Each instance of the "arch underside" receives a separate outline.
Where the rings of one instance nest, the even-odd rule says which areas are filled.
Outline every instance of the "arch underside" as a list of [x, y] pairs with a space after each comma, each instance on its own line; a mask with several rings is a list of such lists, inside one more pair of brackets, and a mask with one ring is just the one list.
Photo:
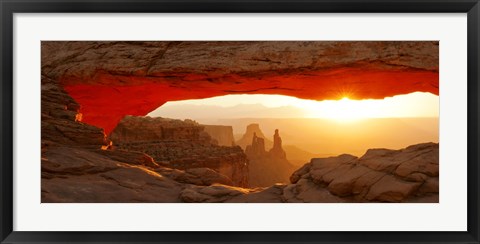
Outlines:
[[107, 134], [117, 125], [118, 121], [126, 115], [145, 115], [168, 101], [205, 98], [230, 94], [276, 94], [292, 96], [304, 99], [323, 100], [336, 100], [345, 97], [352, 99], [380, 99], [391, 96], [416, 92], [428, 92], [439, 95], [438, 42], [313, 42], [42, 42], [42, 75], [58, 81], [69, 94], [80, 104], [83, 122], [103, 128]]

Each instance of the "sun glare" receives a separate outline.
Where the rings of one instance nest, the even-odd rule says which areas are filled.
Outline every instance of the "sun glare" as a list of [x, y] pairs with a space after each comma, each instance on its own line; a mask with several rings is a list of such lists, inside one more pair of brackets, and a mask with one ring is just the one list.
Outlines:
[[327, 118], [337, 120], [343, 122], [347, 122], [367, 118], [372, 116], [372, 111], [370, 111], [363, 106], [359, 101], [351, 100], [347, 97], [343, 97], [342, 99], [338, 100], [332, 100], [324, 101], [320, 102], [312, 100], [297, 100], [295, 104], [291, 105], [303, 109], [306, 113], [306, 117], [315, 118]]
[[420, 93], [418, 92], [405, 95], [401, 95], [382, 99], [352, 100], [345, 96], [340, 100], [334, 101], [330, 100], [326, 101], [298, 100], [299, 104], [293, 105], [305, 109], [308, 117], [315, 118], [328, 118], [346, 122], [356, 120], [368, 118], [410, 117], [438, 117], [439, 103], [438, 96], [427, 93]]
[[[258, 110], [257, 114], [248, 113], [248, 117], [264, 117], [267, 110], [273, 111], [277, 111], [276, 114], [268, 114], [272, 117], [284, 118], [293, 117], [297, 117], [300, 113], [305, 118], [322, 118], [331, 119], [342, 122], [349, 122], [369, 118], [413, 117], [438, 117], [439, 109], [439, 101], [438, 96], [428, 93], [415, 92], [410, 94], [394, 96], [383, 99], [353, 100], [346, 96], [339, 100], [327, 100], [321, 101], [301, 99], [294, 97], [279, 95], [228, 95], [204, 99], [169, 102], [150, 114], [153, 116], [161, 116], [162, 112], [177, 106], [191, 105], [198, 106], [209, 106], [209, 110], [216, 108], [230, 109], [238, 111], [238, 116], [242, 118], [242, 114], [245, 110], [245, 106], [251, 105], [251, 109], [259, 109], [255, 105], [262, 105], [266, 110]], [[200, 112], [201, 107], [195, 109]]]

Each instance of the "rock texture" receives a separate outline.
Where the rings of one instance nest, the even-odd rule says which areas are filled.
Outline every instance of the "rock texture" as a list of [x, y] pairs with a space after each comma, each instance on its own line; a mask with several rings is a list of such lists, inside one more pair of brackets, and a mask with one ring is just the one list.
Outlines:
[[361, 158], [348, 155], [343, 155], [336, 157], [314, 159], [291, 175], [292, 184], [277, 184], [263, 188], [243, 188], [228, 186], [231, 182], [229, 178], [208, 168], [201, 168], [182, 170], [167, 168], [162, 166], [156, 167], [143, 166], [145, 159], [133, 160], [118, 160], [108, 156], [110, 150], [104, 150], [103, 154], [89, 148], [53, 146], [42, 152], [42, 202], [186, 202], [220, 202], [249, 203], [330, 202], [334, 203], [351, 202], [438, 202], [439, 183], [438, 176], [438, 144], [429, 143], [411, 146], [402, 150], [371, 150]]
[[[245, 153], [249, 161], [249, 183], [250, 187], [265, 187], [273, 185], [277, 183], [288, 183], [289, 177], [295, 169], [286, 158], [286, 154], [282, 147], [281, 138], [277, 129], [274, 136], [274, 146], [268, 151], [266, 151], [264, 138], [258, 137], [255, 131], [253, 134], [251, 145], [246, 146]], [[263, 135], [261, 131], [258, 132]], [[247, 133], [249, 130], [247, 127]]]
[[155, 161], [164, 166], [177, 169], [185, 170], [199, 168], [208, 168], [213, 170], [228, 177], [233, 185], [246, 187], [248, 184], [248, 161], [242, 149], [237, 146], [219, 146], [217, 140], [211, 138], [209, 134], [204, 131], [205, 126], [201, 125], [194, 121], [190, 120], [179, 120], [163, 118], [156, 118], [132, 116], [125, 116], [110, 135], [114, 148], [131, 151], [137, 151], [145, 153], [153, 157]]
[[193, 120], [181, 120], [165, 118], [155, 118], [139, 116], [125, 116], [110, 135], [110, 139], [118, 143], [131, 143], [157, 141], [191, 140], [198, 143], [210, 145], [216, 143], [206, 132], [205, 134], [203, 127]]
[[366, 154], [359, 158], [346, 154], [335, 157], [325, 158], [316, 158], [293, 173], [290, 178], [291, 184], [279, 184], [230, 198], [227, 202], [290, 202], [294, 203], [313, 202], [331, 203], [354, 202], [411, 202], [415, 203], [424, 202], [439, 202], [439, 180], [438, 161], [439, 157], [438, 144], [432, 143], [424, 143], [410, 146], [402, 150], [372, 149], [368, 150]]
[[93, 203], [106, 202], [182, 202], [181, 193], [192, 185], [206, 186], [218, 184], [233, 184], [229, 178], [210, 169], [200, 168], [183, 171], [161, 167], [154, 168], [143, 166], [144, 160], [140, 159], [136, 161], [117, 159], [108, 156], [109, 151], [99, 152], [88, 149], [56, 146], [49, 148], [49, 150], [42, 154], [42, 202], [89, 202]]
[[[293, 95], [303, 98], [324, 99], [347, 95], [351, 98], [373, 98], [424, 90], [438, 95], [438, 42], [274, 42], [158, 42], [47, 42], [42, 43], [41, 115], [41, 202], [48, 202], [254, 202], [438, 202], [439, 183], [438, 144], [430, 143], [414, 145], [401, 150], [372, 149], [360, 158], [348, 155], [313, 159], [290, 176], [291, 183], [254, 188], [237, 187], [231, 185], [245, 185], [245, 181], [231, 176], [239, 175], [236, 166], [245, 169], [246, 159], [241, 147], [221, 147], [195, 121], [181, 121], [163, 120], [176, 126], [157, 126], [151, 121], [130, 131], [128, 126], [119, 129], [119, 134], [109, 134], [125, 114], [143, 115], [167, 101], [235, 93], [257, 93]], [[211, 157], [202, 162], [196, 155], [197, 145], [202, 145]], [[173, 151], [160, 159], [154, 150], [159, 143], [172, 143], [160, 150]], [[256, 149], [270, 148], [268, 140], [257, 140]], [[178, 164], [168, 158], [178, 155], [191, 155]], [[112, 143], [110, 139], [127, 141], [124, 148]], [[279, 135], [271, 145], [281, 146]]]
[[53, 202], [167, 202], [182, 202], [181, 193], [186, 189], [195, 185], [207, 187], [215, 184], [230, 185], [235, 184], [230, 178], [209, 168], [195, 168], [184, 170], [173, 169], [161, 165], [148, 155], [142, 152], [116, 149], [112, 147], [111, 141], [107, 139], [102, 129], [81, 122], [82, 117], [78, 110], [79, 106], [77, 102], [66, 93], [57, 82], [42, 76], [42, 104], [41, 114], [42, 118], [41, 139], [41, 199], [42, 203]]
[[246, 41], [236, 42], [87, 42], [43, 41], [41, 45], [42, 53], [42, 75], [60, 82], [64, 89], [80, 104], [84, 122], [103, 128], [107, 135], [125, 115], [144, 115], [168, 101], [204, 98], [228, 94], [280, 94], [318, 100], [337, 99], [347, 96], [352, 99], [380, 98], [419, 91], [438, 94], [439, 67], [438, 62], [439, 51], [438, 42], [432, 41], [421, 42], [413, 41], [371, 42], [313, 41], [301, 42], [297, 41], [277, 42], [266, 41], [256, 42]]
[[79, 112], [80, 106], [75, 100], [71, 98], [57, 82], [46, 77], [42, 76], [41, 83], [41, 141], [42, 149], [56, 143], [79, 147], [85, 147], [97, 149], [110, 145], [110, 141], [106, 138], [103, 129], [82, 122], [82, 114]]
[[369, 202], [373, 201], [386, 202], [438, 202], [439, 182], [439, 174], [438, 159], [439, 155], [438, 144], [432, 143], [425, 143], [411, 146], [401, 150], [375, 149], [368, 150], [365, 155], [359, 158], [349, 155], [342, 155], [337, 157], [317, 159], [313, 159], [293, 174], [290, 179], [292, 184], [314, 184], [327, 190], [332, 196], [339, 197], [345, 200], [359, 202]]

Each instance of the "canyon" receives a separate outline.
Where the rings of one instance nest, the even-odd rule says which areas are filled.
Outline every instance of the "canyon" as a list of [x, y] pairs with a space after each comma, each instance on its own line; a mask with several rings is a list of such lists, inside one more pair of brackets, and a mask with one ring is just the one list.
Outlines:
[[[325, 158], [315, 158], [297, 170], [290, 176], [289, 183], [277, 184], [267, 187], [248, 188], [235, 186], [231, 178], [212, 169], [206, 167], [179, 169], [168, 167], [157, 161], [151, 156], [142, 152], [117, 148], [104, 133], [102, 129], [81, 122], [77, 104], [56, 82], [42, 76], [42, 101], [49, 101], [42, 104], [42, 129], [41, 194], [43, 203], [56, 202], [181, 202], [262, 202], [266, 203], [285, 202], [438, 202], [439, 181], [438, 152], [438, 143], [427, 143], [415, 145], [400, 150], [372, 149], [361, 157], [347, 155]], [[200, 139], [199, 130], [189, 130], [181, 129], [181, 135], [196, 135]], [[144, 137], [129, 136], [123, 138], [143, 141]], [[175, 121], [178, 123], [199, 126], [191, 121]], [[158, 135], [149, 135], [151, 140], [159, 139]], [[136, 118], [127, 116], [127, 121]]]
[[[227, 94], [280, 94], [312, 99], [339, 99], [346, 94], [353, 99], [380, 98], [417, 91], [429, 92], [438, 95], [438, 42], [84, 42], [42, 41], [41, 114], [41, 203], [134, 203], [143, 202], [196, 203], [211, 202], [234, 203], [359, 202], [439, 202], [439, 148], [437, 143], [422, 143], [395, 150], [380, 148], [370, 149], [360, 157], [347, 154], [321, 158], [315, 157], [301, 166], [288, 168], [291, 173], [266, 177], [280, 177], [267, 182], [254, 181], [263, 178], [262, 174], [250, 175], [263, 171], [271, 173], [288, 165], [287, 154], [282, 144], [281, 131], [276, 131], [272, 141], [266, 139], [258, 125], [249, 126], [243, 138], [235, 143], [231, 126], [203, 125], [195, 121], [144, 117], [151, 111], [169, 101], [209, 97]], [[273, 161], [265, 170], [255, 162]]]
[[[282, 146], [282, 141], [278, 129], [275, 132], [273, 143], [266, 139], [258, 124], [252, 124], [247, 126], [246, 132], [242, 138], [236, 143], [241, 144], [246, 140], [251, 138], [251, 143], [245, 147], [245, 153], [249, 161], [249, 185], [255, 187], [264, 187], [273, 185], [279, 183], [288, 183], [290, 175], [292, 174], [295, 168], [287, 159], [286, 153]], [[265, 142], [269, 142], [267, 147]], [[267, 151], [265, 148], [271, 148]]]
[[[120, 122], [110, 135], [114, 147], [123, 150], [143, 152], [151, 156], [158, 164], [172, 168], [184, 170], [198, 168], [209, 168], [229, 178], [234, 186], [248, 187], [248, 161], [242, 149], [237, 146], [232, 146], [232, 141], [230, 141], [230, 146], [220, 146], [217, 139], [213, 139], [210, 134], [211, 133], [219, 139], [233, 139], [233, 135], [231, 127], [208, 126], [201, 125], [191, 120], [179, 120], [164, 118], [154, 118], [146, 117], [126, 116]], [[206, 126], [209, 130], [205, 130]]]
[[[267, 152], [265, 145], [265, 137], [258, 124], [248, 125], [243, 139], [238, 141], [238, 145], [243, 145], [244, 139], [250, 139], [250, 145], [246, 145], [244, 150], [233, 141], [233, 131], [231, 126], [203, 125], [191, 120], [180, 120], [157, 117], [157, 118], [134, 116], [125, 116], [110, 134], [109, 138], [113, 144], [112, 148], [129, 151], [141, 152], [151, 156], [158, 165], [181, 170], [187, 170], [199, 168], [208, 168], [226, 177], [233, 183], [229, 185], [244, 187], [264, 187], [273, 185], [277, 183], [288, 183], [289, 179], [295, 168], [287, 159], [278, 130], [277, 129], [273, 141], [269, 143]], [[221, 140], [228, 146], [218, 145]]]

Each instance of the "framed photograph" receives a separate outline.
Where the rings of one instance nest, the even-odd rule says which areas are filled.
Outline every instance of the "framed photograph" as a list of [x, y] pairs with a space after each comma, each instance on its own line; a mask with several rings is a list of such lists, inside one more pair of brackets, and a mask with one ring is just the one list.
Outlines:
[[1, 243], [140, 243], [344, 243], [348, 242], [455, 243], [479, 243], [479, 152], [478, 147], [479, 83], [479, 1], [328, 1], [316, 0], [299, 2], [275, 0], [261, 1], [47, 1], [1, 1], [1, 93]]

